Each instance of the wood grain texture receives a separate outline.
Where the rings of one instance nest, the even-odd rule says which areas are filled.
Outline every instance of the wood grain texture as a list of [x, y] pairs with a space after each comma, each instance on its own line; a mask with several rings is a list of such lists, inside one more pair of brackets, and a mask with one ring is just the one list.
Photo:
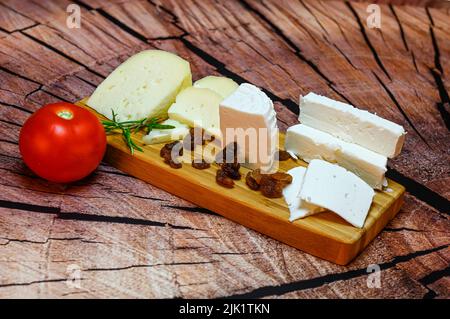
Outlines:
[[[366, 28], [366, 3], [331, 1], [286, 1], [284, 9], [277, 1], [224, 1], [214, 2], [81, 0], [82, 29], [68, 29], [65, 24], [67, 1], [0, 0], [0, 11], [8, 7], [8, 23], [0, 25], [0, 238], [0, 297], [137, 297], [225, 297], [229, 296], [305, 298], [318, 297], [340, 298], [359, 297], [449, 298], [448, 264], [450, 259], [449, 184], [449, 78], [449, 10], [446, 4], [424, 9], [422, 1], [408, 1], [409, 6], [381, 4], [382, 26], [379, 30]], [[209, 74], [224, 75], [261, 86], [275, 102], [279, 126], [283, 128], [296, 123], [298, 94], [313, 90], [376, 112], [405, 126], [408, 136], [403, 154], [390, 163], [389, 177], [405, 185], [407, 190], [404, 206], [383, 232], [347, 267], [338, 266], [307, 254], [204, 210], [104, 164], [88, 178], [70, 185], [54, 185], [36, 177], [22, 164], [17, 144], [20, 127], [29, 115], [43, 104], [61, 100], [76, 101], [91, 94], [100, 81], [127, 57], [145, 48], [159, 48], [175, 52], [189, 60], [196, 79]], [[380, 264], [382, 289], [367, 288], [367, 266], [371, 264]], [[80, 267], [82, 277], [80, 289], [66, 285], [69, 265]], [[139, 22], [127, 15], [140, 11]], [[37, 25], [28, 27], [28, 19]]]

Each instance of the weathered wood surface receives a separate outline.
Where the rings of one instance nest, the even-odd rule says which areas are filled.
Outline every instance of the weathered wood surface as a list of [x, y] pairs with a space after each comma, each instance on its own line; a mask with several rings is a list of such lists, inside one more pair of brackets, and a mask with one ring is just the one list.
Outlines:
[[[448, 92], [450, 85], [450, 12], [448, 4], [435, 1], [410, 1], [415, 6], [381, 5], [382, 29], [369, 29], [366, 24], [366, 2], [310, 1], [125, 1], [79, 0], [82, 13], [82, 29], [68, 29], [66, 24], [68, 0], [46, 1], [0, 0], [0, 297], [224, 297], [311, 298], [374, 297], [449, 298], [450, 223], [449, 219], [450, 179], [450, 101]], [[220, 74], [262, 86], [275, 102], [280, 126], [284, 128], [296, 122], [298, 96], [311, 90], [364, 107], [405, 126], [409, 135], [402, 155], [390, 163], [389, 176], [405, 185], [408, 192], [401, 212], [355, 261], [346, 267], [334, 265], [282, 244], [211, 213], [105, 165], [101, 165], [92, 176], [71, 185], [54, 185], [36, 177], [22, 164], [17, 144], [20, 127], [29, 115], [44, 103], [62, 100], [75, 101], [90, 94], [99, 82], [125, 58], [145, 48], [159, 48], [173, 51], [190, 60], [195, 78], [211, 74]], [[376, 263], [381, 267], [381, 289], [367, 287], [367, 266]], [[68, 285], [66, 281], [73, 266], [81, 271], [80, 288]]]

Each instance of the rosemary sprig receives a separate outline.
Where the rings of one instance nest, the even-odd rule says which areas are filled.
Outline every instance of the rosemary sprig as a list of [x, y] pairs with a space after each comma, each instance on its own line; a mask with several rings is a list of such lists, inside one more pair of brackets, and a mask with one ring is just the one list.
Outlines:
[[176, 127], [169, 125], [165, 125], [158, 123], [159, 119], [157, 118], [150, 118], [152, 119], [145, 118], [140, 120], [124, 121], [121, 122], [117, 121], [117, 115], [112, 109], [112, 120], [103, 120], [102, 123], [107, 134], [114, 133], [120, 131], [132, 155], [134, 154], [134, 150], [143, 151], [131, 138], [131, 134], [135, 133], [144, 128], [147, 134], [153, 129], [172, 129]]

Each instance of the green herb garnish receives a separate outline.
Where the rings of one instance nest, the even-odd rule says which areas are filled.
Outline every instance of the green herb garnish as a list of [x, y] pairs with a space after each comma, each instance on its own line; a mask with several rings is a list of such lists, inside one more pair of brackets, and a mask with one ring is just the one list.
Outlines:
[[130, 150], [131, 154], [134, 154], [134, 150], [143, 151], [142, 148], [135, 144], [130, 135], [139, 131], [143, 128], [145, 130], [147, 135], [153, 129], [172, 129], [176, 127], [169, 125], [164, 125], [157, 122], [161, 121], [157, 118], [152, 118], [150, 119], [146, 118], [139, 120], [131, 121], [127, 121], [117, 122], [117, 115], [112, 109], [112, 120], [103, 120], [102, 123], [104, 127], [107, 134], [114, 133], [120, 131], [124, 139]]

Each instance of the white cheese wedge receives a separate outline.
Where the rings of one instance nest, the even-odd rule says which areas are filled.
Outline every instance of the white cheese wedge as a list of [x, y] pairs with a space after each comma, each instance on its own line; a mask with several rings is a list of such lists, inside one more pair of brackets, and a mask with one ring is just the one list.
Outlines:
[[169, 108], [168, 113], [169, 118], [188, 125], [191, 127], [202, 127], [208, 134], [216, 136], [220, 136], [219, 104], [223, 100], [221, 96], [210, 89], [190, 87], [181, 92], [177, 95], [175, 103]]
[[305, 96], [300, 98], [300, 114], [299, 119], [301, 123], [306, 125], [328, 133], [345, 141], [357, 144], [387, 157], [392, 158], [399, 154], [403, 145], [405, 138], [405, 131], [403, 127], [364, 110], [358, 109], [348, 104], [333, 100], [329, 98], [312, 93], [310, 93]]
[[323, 207], [334, 212], [351, 224], [362, 229], [375, 193], [371, 187], [356, 175], [337, 165], [321, 160], [315, 159], [310, 162], [305, 175], [303, 185], [300, 192], [300, 198], [308, 203]]
[[98, 112], [111, 119], [113, 109], [117, 115], [117, 120], [124, 121], [155, 117], [167, 117], [167, 109], [173, 102], [177, 94], [183, 89], [192, 85], [191, 69], [188, 62], [176, 55], [168, 52], [157, 50], [146, 50], [131, 57], [115, 69], [97, 88], [86, 103]]
[[295, 154], [307, 162], [309, 162], [313, 159], [321, 159], [332, 163], [336, 163], [357, 175], [372, 187], [378, 189], [382, 189], [385, 178], [386, 167], [387, 163], [387, 157], [374, 152], [355, 144], [345, 142], [329, 134], [307, 126], [303, 124], [298, 124], [288, 128], [286, 136], [285, 145], [286, 150]]
[[156, 144], [179, 140], [183, 139], [189, 132], [189, 128], [188, 125], [180, 123], [177, 121], [171, 119], [167, 119], [159, 124], [166, 125], [170, 125], [176, 127], [172, 129], [154, 129], [148, 134], [143, 137], [143, 144]]
[[236, 82], [231, 79], [226, 77], [214, 76], [208, 76], [196, 81], [193, 85], [195, 87], [202, 88], [206, 88], [212, 90], [222, 96], [223, 100], [224, 99], [234, 92], [239, 86]]
[[254, 85], [244, 83], [239, 86], [237, 90], [220, 103], [220, 125], [222, 133], [223, 145], [227, 145], [233, 142], [237, 142], [239, 151], [243, 158], [242, 159], [244, 165], [252, 169], [260, 168], [263, 172], [269, 172], [275, 169], [275, 165], [274, 157], [278, 143], [278, 131], [276, 115], [272, 102], [266, 94]]
[[292, 183], [287, 186], [283, 189], [283, 196], [288, 206], [290, 212], [290, 216], [289, 221], [293, 221], [308, 216], [324, 211], [324, 209], [318, 206], [308, 203], [300, 198], [299, 194], [303, 184], [304, 176], [306, 172], [306, 168], [299, 166], [292, 169], [286, 172], [292, 176]]

